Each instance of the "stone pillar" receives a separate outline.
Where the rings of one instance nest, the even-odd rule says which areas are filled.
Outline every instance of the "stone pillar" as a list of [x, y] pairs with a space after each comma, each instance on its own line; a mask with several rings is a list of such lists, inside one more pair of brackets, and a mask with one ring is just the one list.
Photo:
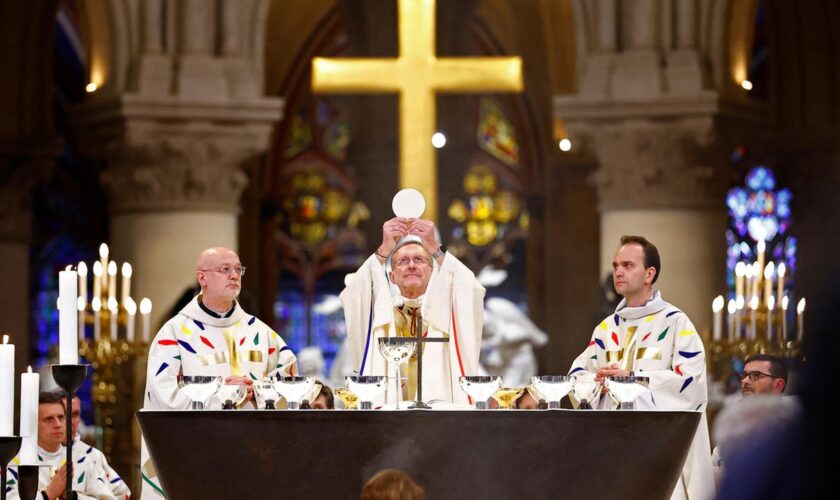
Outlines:
[[[133, 266], [132, 293], [136, 300], [148, 296], [153, 302], [153, 326], [165, 320], [169, 310], [184, 291], [195, 283], [194, 273], [195, 261], [200, 251], [211, 246], [223, 246], [236, 249], [238, 245], [237, 219], [239, 212], [239, 199], [247, 183], [247, 177], [241, 168], [245, 162], [267, 150], [273, 123], [280, 117], [282, 101], [271, 99], [234, 106], [225, 104], [195, 106], [125, 97], [113, 110], [80, 115], [80, 125], [92, 132], [99, 123], [99, 142], [104, 146], [97, 153], [108, 161], [109, 168], [102, 176], [108, 193], [111, 215], [111, 250], [115, 260], [131, 262]], [[102, 115], [119, 113], [121, 123], [119, 127], [102, 127]]]

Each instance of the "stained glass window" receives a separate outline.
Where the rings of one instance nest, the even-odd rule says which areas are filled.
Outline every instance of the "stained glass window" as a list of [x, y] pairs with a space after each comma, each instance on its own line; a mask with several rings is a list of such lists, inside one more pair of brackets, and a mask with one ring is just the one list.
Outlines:
[[730, 229], [726, 232], [728, 278], [730, 287], [734, 285], [734, 269], [739, 261], [753, 262], [757, 257], [757, 243], [765, 240], [767, 253], [776, 264], [784, 263], [789, 274], [788, 287], [792, 284], [793, 273], [796, 265], [796, 238], [788, 234], [792, 220], [791, 206], [792, 195], [789, 189], [785, 188], [778, 189], [773, 171], [764, 166], [758, 166], [749, 171], [746, 177], [744, 186], [731, 189], [726, 199], [730, 217]]
[[520, 159], [519, 148], [514, 127], [504, 113], [499, 105], [491, 99], [483, 97], [480, 101], [480, 114], [477, 135], [478, 144], [482, 149], [509, 167], [517, 167]]

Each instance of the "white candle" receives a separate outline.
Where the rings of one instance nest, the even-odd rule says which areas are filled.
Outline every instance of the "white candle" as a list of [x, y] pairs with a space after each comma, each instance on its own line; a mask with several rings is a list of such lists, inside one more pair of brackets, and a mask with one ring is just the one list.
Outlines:
[[109, 248], [106, 243], [102, 243], [99, 248], [100, 264], [102, 270], [106, 270], [108, 265]]
[[763, 267], [758, 261], [754, 262], [752, 267], [753, 281], [753, 286], [750, 292], [750, 296], [757, 296], [759, 293], [759, 289]]
[[802, 341], [804, 334], [804, 312], [806, 304], [805, 298], [801, 298], [797, 305], [797, 340]]
[[728, 338], [730, 341], [734, 340], [735, 325], [735, 321], [737, 314], [737, 309], [735, 300], [731, 299], [727, 303], [728, 321]]
[[93, 337], [95, 341], [101, 340], [100, 310], [102, 305], [99, 297], [93, 297], [91, 306], [94, 312], [94, 333]]
[[78, 315], [77, 311], [78, 295], [77, 291], [78, 277], [76, 271], [67, 270], [59, 272], [59, 363], [63, 365], [67, 364], [74, 365], [78, 364], [78, 328], [77, 323]]
[[751, 332], [749, 336], [750, 339], [755, 340], [757, 336], [756, 334], [757, 330], [757, 311], [759, 303], [759, 299], [757, 295], [754, 295], [751, 300], [749, 305], [751, 310]]
[[786, 272], [786, 267], [784, 263], [780, 263], [777, 268], [777, 303], [780, 305], [783, 299], [784, 279]]
[[111, 261], [108, 265], [107, 269], [108, 275], [108, 291], [109, 303], [111, 298], [116, 299], [117, 292], [116, 287], [117, 265], [115, 261]]
[[84, 296], [79, 296], [77, 304], [78, 314], [78, 325], [79, 339], [80, 341], [84, 340], [85, 334], [85, 316], [86, 302]]
[[122, 281], [120, 302], [124, 307], [126, 302], [129, 297], [130, 293], [130, 281], [132, 274], [132, 268], [131, 264], [126, 262], [121, 266]]
[[745, 305], [745, 300], [743, 296], [741, 296], [736, 298], [736, 306], [737, 310], [736, 315], [735, 330], [735, 334], [736, 338], [741, 338], [741, 322], [743, 318]]
[[98, 261], [93, 264], [93, 298], [99, 298], [101, 301], [102, 282], [103, 268], [101, 262]]
[[79, 262], [77, 269], [79, 280], [79, 296], [87, 300], [87, 279], [88, 271], [87, 266], [85, 262]]
[[13, 418], [15, 397], [14, 396], [14, 383], [15, 349], [14, 345], [8, 343], [9, 339], [9, 335], [3, 335], [3, 342], [0, 346], [0, 436], [13, 436]]
[[775, 297], [771, 294], [768, 299], [767, 305], [768, 309], [767, 316], [767, 337], [768, 341], [773, 340], [773, 334], [772, 321], [773, 313], [775, 306]]
[[20, 417], [20, 434], [22, 437], [22, 443], [19, 455], [21, 465], [37, 465], [38, 419], [39, 377], [39, 373], [33, 373], [30, 365], [27, 372], [21, 374]]
[[736, 284], [735, 296], [744, 296], [744, 279], [746, 275], [747, 271], [747, 267], [743, 261], [739, 261], [735, 266]]
[[724, 298], [721, 296], [717, 296], [714, 300], [712, 306], [714, 318], [713, 333], [713, 341], [717, 341], [721, 340], [722, 332], [722, 312], [724, 305]]
[[787, 341], [787, 312], [789, 305], [789, 299], [787, 295], [784, 295], [781, 302], [782, 330], [782, 334], [783, 340]]
[[112, 342], [116, 342], [118, 337], [117, 318], [118, 320], [118, 300], [113, 296], [109, 298], [108, 305], [108, 309], [110, 313], [110, 339]]
[[143, 298], [140, 303], [139, 308], [141, 314], [143, 318], [143, 341], [148, 343], [150, 339], [150, 314], [152, 307], [151, 301], [147, 298]]
[[131, 297], [127, 297], [124, 306], [126, 310], [127, 314], [127, 332], [126, 336], [129, 343], [133, 343], [134, 341], [135, 320], [137, 309], [137, 305]]
[[765, 303], [769, 303], [769, 299], [772, 294], [773, 277], [775, 273], [775, 265], [771, 260], [764, 269], [764, 299]]

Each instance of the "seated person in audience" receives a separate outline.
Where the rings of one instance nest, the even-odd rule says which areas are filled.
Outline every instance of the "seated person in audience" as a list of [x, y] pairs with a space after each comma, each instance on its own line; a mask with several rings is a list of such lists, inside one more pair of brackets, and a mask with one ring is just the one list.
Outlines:
[[515, 409], [531, 410], [535, 409], [539, 409], [540, 405], [539, 401], [535, 400], [528, 390], [525, 390], [521, 396], [517, 399], [514, 405]]
[[326, 384], [319, 383], [321, 386], [320, 391], [313, 401], [310, 402], [310, 409], [316, 410], [333, 409], [335, 408], [334, 403], [334, 396], [332, 391]]
[[361, 496], [361, 500], [423, 500], [424, 496], [424, 490], [406, 473], [400, 470], [394, 469], [384, 469], [376, 474], [364, 485]]
[[741, 391], [742, 395], [747, 396], [766, 394], [774, 394], [781, 395], [786, 388], [788, 375], [787, 368], [782, 360], [776, 356], [760, 354], [749, 357], [745, 363], [743, 371], [740, 375]]

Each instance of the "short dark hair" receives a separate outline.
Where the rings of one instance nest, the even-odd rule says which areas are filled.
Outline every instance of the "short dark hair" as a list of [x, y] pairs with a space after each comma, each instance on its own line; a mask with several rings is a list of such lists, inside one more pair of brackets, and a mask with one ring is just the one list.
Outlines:
[[655, 272], [652, 283], [656, 282], [660, 274], [661, 266], [660, 256], [657, 248], [643, 236], [625, 235], [620, 239], [621, 246], [629, 244], [637, 244], [642, 247], [644, 254], [644, 263], [645, 269], [652, 267], [654, 268]]
[[39, 399], [38, 401], [39, 405], [48, 404], [64, 404], [65, 394], [63, 391], [58, 390], [54, 391], [43, 391], [39, 393]]
[[335, 409], [334, 400], [334, 396], [332, 391], [330, 387], [325, 384], [321, 383], [321, 389], [318, 395], [315, 399], [322, 396], [325, 398], [326, 405], [327, 409]]
[[764, 354], [759, 354], [748, 357], [745, 361], [745, 365], [751, 362], [756, 362], [765, 361], [770, 363], [770, 375], [776, 378], [782, 378], [787, 384], [788, 371], [786, 366], [781, 358], [772, 355]]

